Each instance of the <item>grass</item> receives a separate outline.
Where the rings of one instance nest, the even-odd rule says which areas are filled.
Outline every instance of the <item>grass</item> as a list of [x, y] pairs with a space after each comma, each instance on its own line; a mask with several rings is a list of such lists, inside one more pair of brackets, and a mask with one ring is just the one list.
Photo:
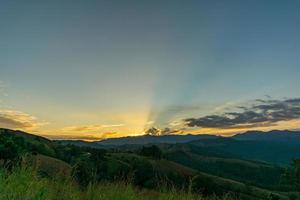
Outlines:
[[14, 169], [11, 173], [0, 167], [0, 199], [3, 200], [77, 200], [138, 200], [142, 199], [147, 200], [201, 200], [232, 200], [230, 196], [225, 196], [221, 198], [215, 197], [203, 198], [199, 195], [181, 191], [173, 190], [163, 190], [158, 192], [150, 190], [139, 189], [130, 184], [121, 182], [111, 183], [101, 183], [90, 185], [83, 189], [70, 179], [53, 179], [40, 177], [33, 169], [22, 167]]

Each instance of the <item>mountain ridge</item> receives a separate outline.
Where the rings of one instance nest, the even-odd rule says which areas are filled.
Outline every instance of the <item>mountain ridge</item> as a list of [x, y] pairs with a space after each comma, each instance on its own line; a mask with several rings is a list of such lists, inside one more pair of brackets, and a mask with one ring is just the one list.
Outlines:
[[300, 145], [300, 131], [280, 130], [272, 130], [267, 132], [261, 131], [248, 131], [243, 133], [239, 133], [230, 137], [226, 137], [218, 135], [202, 134], [194, 135], [190, 134], [184, 135], [163, 135], [157, 136], [149, 135], [133, 136], [129, 136], [117, 138], [111, 138], [97, 141], [89, 142], [91, 143], [95, 143], [99, 145], [111, 145], [118, 146], [126, 144], [140, 144], [138, 145], [146, 144], [150, 144], [169, 143], [167, 144], [184, 143], [204, 139], [212, 139], [229, 138], [237, 140], [251, 140], [274, 141], [279, 141], [281, 140], [285, 142], [295, 143]]
[[[248, 131], [241, 133], [239, 133], [229, 137], [220, 136], [220, 135], [201, 134], [195, 135], [191, 134], [183, 135], [158, 135], [160, 136], [152, 135], [130, 136], [115, 138], [110, 138], [91, 142], [82, 140], [52, 140], [59, 143], [66, 143], [82, 145], [103, 146], [111, 146], [132, 145], [159, 144], [163, 143], [170, 144], [182, 143], [186, 143], [199, 140], [228, 138], [236, 140], [262, 141], [266, 141], [283, 142], [293, 144], [300, 145], [300, 131], [284, 130], [272, 130], [270, 131]], [[23, 131], [17, 130], [12, 130], [4, 128], [0, 128], [0, 133], [9, 134], [18, 134], [22, 136], [28, 136], [33, 138], [35, 137], [39, 137], [49, 141], [51, 140], [41, 136], [27, 133]]]

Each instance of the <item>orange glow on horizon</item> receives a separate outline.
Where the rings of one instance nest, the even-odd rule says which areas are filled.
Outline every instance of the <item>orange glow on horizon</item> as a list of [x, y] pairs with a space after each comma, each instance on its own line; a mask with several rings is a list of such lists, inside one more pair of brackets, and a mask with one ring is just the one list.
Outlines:
[[[109, 138], [114, 138], [130, 136], [138, 136], [146, 134], [144, 129], [145, 125], [144, 123], [137, 124], [137, 122], [144, 122], [144, 119], [127, 120], [127, 122], [131, 122], [130, 127], [122, 124], [112, 124], [110, 128], [109, 125], [105, 125], [105, 127], [94, 125], [66, 127], [62, 129], [56, 130], [39, 130], [33, 131], [33, 133], [39, 135], [52, 139], [66, 139], [79, 140], [92, 141], [101, 140]], [[277, 123], [275, 126], [265, 127], [241, 128], [230, 128], [226, 129], [210, 128], [192, 128], [186, 129], [179, 133], [173, 133], [176, 134], [182, 135], [189, 134], [206, 134], [226, 136], [230, 136], [248, 131], [255, 130], [259, 131], [282, 130], [300, 130], [300, 120], [291, 120]], [[138, 125], [134, 128], [134, 122]]]

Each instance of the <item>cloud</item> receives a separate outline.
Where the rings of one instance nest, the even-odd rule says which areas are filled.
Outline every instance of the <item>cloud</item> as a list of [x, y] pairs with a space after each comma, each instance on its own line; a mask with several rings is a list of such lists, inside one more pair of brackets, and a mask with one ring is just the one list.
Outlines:
[[101, 125], [102, 128], [106, 128], [119, 127], [126, 126], [123, 124], [109, 124], [107, 125]]
[[98, 134], [92, 134], [94, 133], [88, 134], [69, 134], [65, 133], [57, 134], [52, 134], [46, 133], [40, 134], [41, 136], [54, 140], [78, 140], [93, 141], [97, 141], [109, 138], [119, 137], [121, 136], [119, 132], [113, 131], [110, 131], [106, 132], [102, 132]]
[[300, 118], [300, 99], [273, 100], [256, 99], [254, 105], [247, 107], [241, 106], [237, 107], [243, 111], [239, 112], [228, 112], [218, 115], [210, 115], [198, 118], [188, 118], [184, 120], [188, 127], [216, 128], [241, 128], [269, 126], [274, 125], [278, 122], [283, 121], [287, 121]]
[[146, 125], [150, 125], [154, 124], [154, 121], [149, 121], [144, 124]]
[[98, 125], [87, 125], [83, 126], [73, 126], [65, 127], [60, 130], [63, 132], [84, 132], [97, 131], [101, 130], [102, 127]]
[[148, 129], [145, 132], [145, 134], [154, 136], [167, 135], [178, 133], [183, 133], [184, 131], [184, 129], [172, 129], [168, 127], [164, 128], [165, 129], [160, 129], [156, 127], [152, 127]]
[[0, 110], [0, 127], [6, 128], [10, 128], [15, 129], [15, 128], [20, 129], [33, 129], [45, 124], [45, 123], [38, 122], [37, 118], [33, 116], [23, 112], [12, 110]]
[[105, 125], [89, 125], [77, 126], [73, 126], [65, 127], [60, 130], [63, 132], [92, 132], [99, 131], [105, 128], [111, 128], [124, 126], [124, 124], [107, 124]]
[[56, 130], [50, 130], [47, 135], [44, 134], [42, 135], [52, 139], [61, 139], [80, 140], [84, 140], [91, 141], [100, 140], [113, 137], [118, 137], [122, 135], [114, 129], [118, 127], [124, 126], [124, 124], [106, 124], [104, 125], [86, 125], [70, 126], [66, 127]]
[[71, 135], [61, 135], [45, 134], [41, 134], [41, 136], [54, 140], [81, 140], [90, 141], [94, 141], [98, 140], [103, 139], [103, 138], [96, 135], [75, 135], [77, 136]]
[[170, 122], [169, 125], [172, 126], [178, 126], [182, 125], [182, 121], [178, 121], [177, 120]]
[[167, 127], [167, 128], [162, 129], [161, 131], [161, 135], [167, 135], [176, 134], [180, 134], [184, 133], [184, 128], [180, 129], [172, 129]]
[[150, 135], [157, 136], [161, 134], [161, 130], [160, 129], [155, 127], [152, 127], [145, 131], [145, 134]]
[[112, 132], [105, 132], [101, 134], [101, 139], [112, 138], [113, 137], [117, 137], [119, 133], [115, 131], [110, 131]]

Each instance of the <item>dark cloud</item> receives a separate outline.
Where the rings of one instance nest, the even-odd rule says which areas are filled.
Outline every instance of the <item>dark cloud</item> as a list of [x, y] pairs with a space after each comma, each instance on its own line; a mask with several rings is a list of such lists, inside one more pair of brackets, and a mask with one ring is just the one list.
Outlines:
[[162, 130], [161, 131], [161, 135], [168, 135], [172, 133], [172, 130], [170, 128], [166, 128]]
[[161, 134], [161, 130], [155, 127], [152, 127], [145, 131], [146, 134], [149, 135], [157, 136]]
[[289, 99], [285, 100], [285, 102], [290, 103], [294, 104], [292, 103], [300, 104], [300, 98], [297, 98], [293, 99]]
[[249, 127], [253, 127], [268, 126], [273, 125], [277, 122], [281, 121], [285, 121], [300, 118], [300, 99], [274, 100], [269, 100], [257, 99], [253, 105], [249, 107], [239, 106], [238, 108], [243, 110], [240, 112], [232, 112], [224, 113], [220, 115], [211, 115], [198, 118], [189, 118], [184, 120], [189, 128], [190, 127], [216, 128], [226, 128]]
[[158, 136], [163, 135], [167, 135], [179, 133], [183, 133], [183, 129], [172, 129], [167, 127], [163, 129], [161, 129], [154, 127], [153, 127], [149, 128], [149, 129], [145, 131], [146, 135]]
[[181, 129], [172, 129], [167, 127], [167, 128], [162, 129], [161, 131], [161, 135], [165, 135], [178, 134], [183, 133], [183, 130]]

